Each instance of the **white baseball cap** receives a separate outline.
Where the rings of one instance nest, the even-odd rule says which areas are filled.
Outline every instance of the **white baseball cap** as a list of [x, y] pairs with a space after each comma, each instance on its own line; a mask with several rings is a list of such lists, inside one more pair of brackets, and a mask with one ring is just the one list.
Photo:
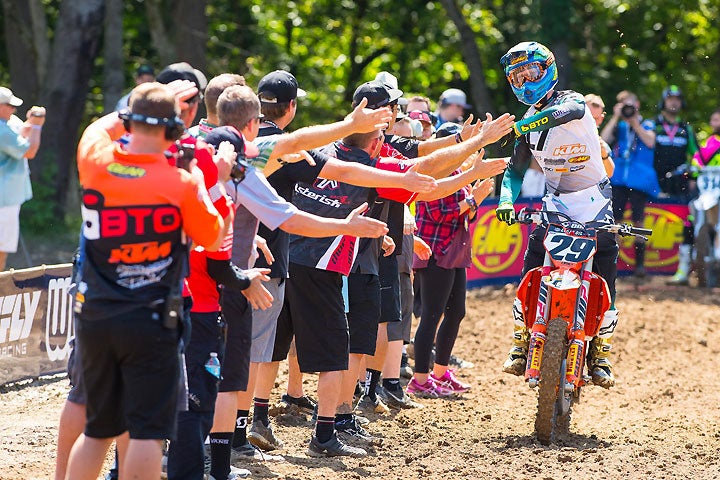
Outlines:
[[11, 90], [5, 87], [0, 87], [0, 104], [8, 104], [15, 107], [22, 106], [23, 100], [15, 96]]

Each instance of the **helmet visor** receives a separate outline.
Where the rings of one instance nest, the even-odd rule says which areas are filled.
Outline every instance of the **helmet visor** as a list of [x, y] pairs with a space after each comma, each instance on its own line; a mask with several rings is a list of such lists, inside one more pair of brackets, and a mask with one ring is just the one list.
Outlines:
[[542, 78], [545, 72], [544, 67], [538, 62], [533, 62], [521, 66], [510, 71], [507, 76], [509, 83], [516, 88], [521, 88], [525, 82], [535, 82]]

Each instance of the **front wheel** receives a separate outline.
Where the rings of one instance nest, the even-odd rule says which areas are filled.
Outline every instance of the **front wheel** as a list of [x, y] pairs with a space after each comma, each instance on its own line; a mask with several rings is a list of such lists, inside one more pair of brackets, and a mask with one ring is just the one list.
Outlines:
[[[544, 445], [548, 445], [553, 441], [556, 430], [558, 415], [560, 410], [558, 401], [565, 375], [563, 367], [567, 351], [567, 322], [560, 318], [555, 318], [550, 321], [547, 328], [546, 338], [540, 371], [540, 380], [538, 396], [538, 409], [535, 424], [535, 429], [538, 440]], [[569, 424], [569, 411], [566, 419]], [[567, 428], [566, 424], [561, 426]]]

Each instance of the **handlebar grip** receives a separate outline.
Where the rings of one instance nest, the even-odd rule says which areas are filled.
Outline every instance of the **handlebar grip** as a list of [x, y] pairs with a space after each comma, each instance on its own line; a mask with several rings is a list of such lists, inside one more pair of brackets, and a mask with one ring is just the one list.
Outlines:
[[633, 227], [631, 230], [633, 234], [649, 236], [654, 232], [650, 229], [641, 228]]

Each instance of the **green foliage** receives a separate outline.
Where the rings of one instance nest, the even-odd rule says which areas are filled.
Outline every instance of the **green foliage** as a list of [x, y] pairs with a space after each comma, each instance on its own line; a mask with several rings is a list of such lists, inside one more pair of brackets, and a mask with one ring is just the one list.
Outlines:
[[40, 180], [32, 182], [33, 198], [22, 205], [22, 214], [20, 218], [22, 231], [41, 236], [52, 236], [56, 235], [60, 232], [66, 232], [71, 227], [64, 218], [58, 218], [55, 207], [56, 193], [53, 186], [55, 177], [57, 173], [57, 169], [54, 163], [40, 174]]

